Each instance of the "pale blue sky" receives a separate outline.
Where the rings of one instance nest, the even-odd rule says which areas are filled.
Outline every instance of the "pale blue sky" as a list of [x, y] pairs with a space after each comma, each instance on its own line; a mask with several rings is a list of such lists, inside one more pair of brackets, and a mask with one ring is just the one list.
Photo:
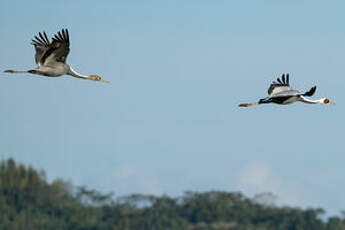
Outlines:
[[[186, 190], [201, 191], [216, 190], [241, 191], [250, 196], [262, 192], [274, 192], [278, 197], [278, 203], [304, 207], [324, 207], [329, 215], [334, 215], [345, 209], [344, 163], [345, 159], [344, 127], [345, 43], [344, 15], [345, 1], [203, 1], [34, 1], [1, 0], [0, 5], [1, 42], [0, 47], [0, 70], [34, 68], [34, 48], [29, 44], [35, 34], [44, 30], [51, 36], [62, 28], [69, 28], [72, 48], [67, 62], [82, 74], [99, 74], [112, 83], [106, 84], [67, 77], [54, 78], [0, 73], [0, 156], [4, 159], [10, 157], [46, 171], [48, 179], [63, 178], [77, 185], [83, 185], [106, 192], [113, 191], [118, 195], [141, 193], [180, 195]], [[270, 82], [284, 72], [289, 72], [291, 86], [304, 92], [314, 85], [319, 86], [313, 98], [328, 97], [337, 102], [337, 106], [295, 104], [287, 106], [267, 105], [249, 108], [237, 108], [238, 103], [255, 101], [265, 96]]]

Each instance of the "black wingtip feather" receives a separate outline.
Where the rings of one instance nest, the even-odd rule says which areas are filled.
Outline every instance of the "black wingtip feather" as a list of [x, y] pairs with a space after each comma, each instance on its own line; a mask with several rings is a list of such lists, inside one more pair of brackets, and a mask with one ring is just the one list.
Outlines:
[[69, 35], [67, 27], [65, 30], [67, 39], [68, 43], [69, 41]]
[[65, 41], [67, 41], [69, 44], [68, 32], [67, 34], [67, 29], [63, 29], [62, 31]]
[[39, 32], [39, 35], [43, 44], [46, 46], [50, 45], [49, 44], [49, 42], [47, 42], [47, 41], [42, 34], [42, 33]]
[[39, 37], [35, 36], [35, 39], [41, 43], [43, 43], [43, 41], [41, 41], [41, 39]]
[[278, 84], [285, 85], [289, 86], [289, 75], [288, 73], [286, 74], [282, 74], [281, 78], [278, 77], [277, 80], [277, 82], [273, 81], [273, 84]]
[[63, 38], [60, 31], [57, 33], [59, 40], [60, 38], [63, 42]]
[[313, 86], [309, 91], [302, 95], [305, 96], [309, 96], [309, 97], [313, 95], [314, 94], [316, 90], [316, 86]]
[[52, 39], [53, 41], [58, 42], [69, 43], [69, 35], [67, 29], [62, 29], [62, 30], [57, 32]]
[[63, 28], [61, 31], [61, 34], [64, 40], [66, 40], [66, 38], [65, 33]]
[[35, 46], [41, 46], [48, 47], [50, 43], [48, 38], [47, 37], [46, 33], [44, 31], [43, 33], [39, 32], [37, 36], [36, 34], [34, 37], [34, 39], [32, 39], [32, 43], [31, 44]]
[[43, 31], [43, 33], [46, 43], [46, 44], [48, 47], [50, 43], [46, 33]]
[[49, 41], [46, 33], [45, 32], [44, 30], [43, 33], [45, 39], [49, 44]]

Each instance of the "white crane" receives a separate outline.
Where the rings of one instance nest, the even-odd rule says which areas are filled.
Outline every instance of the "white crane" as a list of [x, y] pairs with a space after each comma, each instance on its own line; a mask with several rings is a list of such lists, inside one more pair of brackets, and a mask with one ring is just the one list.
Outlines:
[[79, 78], [105, 82], [108, 83], [110, 82], [106, 80], [97, 75], [83, 75], [78, 73], [71, 68], [66, 62], [67, 56], [70, 50], [69, 46], [70, 46], [68, 30], [63, 28], [61, 31], [54, 35], [51, 43], [49, 40], [45, 32], [37, 34], [31, 44], [34, 45], [36, 51], [35, 58], [36, 63], [39, 67], [37, 69], [27, 70], [22, 71], [12, 70], [6, 70], [3, 72], [12, 73], [25, 73], [36, 74], [45, 76], [50, 77], [58, 77], [64, 75], [68, 75]]
[[278, 77], [277, 80], [278, 82], [273, 81], [268, 90], [269, 96], [263, 99], [261, 99], [257, 102], [240, 104], [239, 107], [246, 107], [259, 104], [272, 103], [280, 104], [284, 105], [293, 103], [298, 101], [310, 104], [336, 104], [336, 103], [326, 98], [323, 98], [315, 100], [311, 100], [306, 98], [312, 96], [316, 90], [316, 86], [312, 87], [309, 91], [305, 93], [301, 93], [298, 91], [290, 88], [289, 81], [289, 74], [287, 74], [285, 79], [285, 74], [283, 74], [280, 80]]

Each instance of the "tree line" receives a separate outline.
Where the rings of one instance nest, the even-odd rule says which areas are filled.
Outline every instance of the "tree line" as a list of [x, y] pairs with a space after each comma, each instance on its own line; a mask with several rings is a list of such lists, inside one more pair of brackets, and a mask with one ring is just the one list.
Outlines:
[[11, 158], [0, 163], [0, 230], [114, 230], [345, 230], [345, 215], [331, 217], [326, 220], [322, 218], [325, 210], [318, 208], [311, 208], [305, 209], [275, 206], [272, 200], [272, 194], [261, 194], [253, 198], [249, 198], [238, 192], [223, 192], [219, 191], [201, 192], [187, 192], [181, 197], [173, 198], [165, 195], [161, 196], [134, 194], [123, 197], [114, 198], [112, 194], [104, 194], [95, 190], [91, 190], [84, 187], [76, 187], [69, 183], [60, 179], [48, 183], [45, 177], [45, 172], [36, 170], [31, 167], [16, 162]]

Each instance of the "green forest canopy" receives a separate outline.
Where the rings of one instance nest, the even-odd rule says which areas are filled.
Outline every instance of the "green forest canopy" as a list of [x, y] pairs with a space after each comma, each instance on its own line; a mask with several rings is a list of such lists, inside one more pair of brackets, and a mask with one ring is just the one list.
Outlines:
[[270, 194], [262, 194], [252, 199], [248, 198], [237, 192], [227, 192], [213, 191], [200, 193], [196, 192], [186, 192], [183, 196], [175, 198], [167, 196], [156, 196], [136, 194], [115, 198], [110, 194], [103, 194], [95, 190], [90, 190], [85, 187], [76, 187], [65, 181], [58, 179], [50, 183], [46, 180], [44, 171], [39, 171], [16, 162], [12, 159], [0, 162], [0, 230], [51, 230], [63, 230], [67, 229], [80, 230], [178, 230], [298, 230], [345, 230], [345, 218], [335, 216], [325, 220], [320, 217], [325, 213], [322, 209], [303, 209], [287, 207], [277, 207], [270, 202]]

